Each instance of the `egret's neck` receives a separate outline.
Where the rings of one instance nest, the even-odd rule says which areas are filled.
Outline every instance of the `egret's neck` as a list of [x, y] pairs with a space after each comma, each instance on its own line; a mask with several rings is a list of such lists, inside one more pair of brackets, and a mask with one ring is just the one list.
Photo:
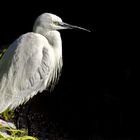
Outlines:
[[55, 49], [59, 49], [60, 48], [61, 50], [62, 44], [61, 37], [59, 32], [57, 31], [49, 31], [47, 32], [46, 32], [45, 36], [49, 42], [51, 46]]
[[33, 32], [39, 33], [40, 34], [44, 36], [45, 36], [45, 37], [48, 41], [54, 52], [57, 60], [58, 59], [61, 57], [62, 57], [62, 44], [61, 37], [59, 32], [55, 30], [51, 31], [48, 29], [42, 28], [41, 26], [37, 26], [35, 25], [33, 29]]
[[48, 31], [45, 35], [45, 36], [49, 43], [51, 45], [54, 52], [55, 57], [56, 61], [60, 61], [58, 60], [62, 59], [62, 43], [60, 33], [57, 31]]

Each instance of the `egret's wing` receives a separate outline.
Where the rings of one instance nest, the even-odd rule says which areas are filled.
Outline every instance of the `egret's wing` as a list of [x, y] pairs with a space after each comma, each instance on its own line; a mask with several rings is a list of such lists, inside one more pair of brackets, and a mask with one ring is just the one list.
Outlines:
[[[11, 45], [4, 56], [3, 57], [0, 63], [0, 94], [3, 99], [8, 101], [11, 102], [10, 107], [13, 108], [24, 102], [25, 102], [39, 91], [42, 91], [46, 86], [47, 81], [49, 76], [51, 67], [51, 63], [49, 53], [47, 47], [43, 47], [47, 41], [45, 42], [43, 37], [34, 35], [35, 34], [31, 33], [30, 34], [26, 34], [22, 36]], [[2, 102], [1, 99], [0, 102]]]

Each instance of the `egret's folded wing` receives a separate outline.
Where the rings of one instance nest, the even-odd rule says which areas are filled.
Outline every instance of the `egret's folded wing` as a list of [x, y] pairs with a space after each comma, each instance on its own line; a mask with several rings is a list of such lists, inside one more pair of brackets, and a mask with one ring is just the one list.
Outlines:
[[6, 53], [3, 57], [0, 63], [0, 97], [1, 95], [0, 104], [2, 99], [5, 102], [9, 102], [9, 107], [13, 108], [24, 102], [25, 102], [39, 91], [42, 91], [46, 87], [45, 83], [47, 82], [49, 75], [51, 67], [51, 63], [47, 47], [44, 47], [44, 42], [39, 38], [38, 38], [32, 34], [28, 35], [24, 35], [14, 42], [9, 48]]

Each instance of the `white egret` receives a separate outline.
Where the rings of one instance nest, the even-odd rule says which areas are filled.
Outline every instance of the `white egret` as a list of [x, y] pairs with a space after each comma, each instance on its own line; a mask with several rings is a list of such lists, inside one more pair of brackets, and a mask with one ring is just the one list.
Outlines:
[[27, 102], [28, 100], [39, 92], [41, 92], [45, 89], [51, 84], [54, 83], [60, 73], [62, 66], [62, 43], [61, 39], [60, 34], [57, 30], [64, 29], [73, 29], [75, 28], [84, 30], [89, 32], [89, 30], [76, 26], [64, 23], [59, 17], [53, 14], [49, 13], [44, 13], [37, 18], [33, 27], [33, 31], [22, 35], [11, 44], [6, 52], [0, 61], [0, 113], [5, 111], [7, 109], [13, 109], [23, 103]]

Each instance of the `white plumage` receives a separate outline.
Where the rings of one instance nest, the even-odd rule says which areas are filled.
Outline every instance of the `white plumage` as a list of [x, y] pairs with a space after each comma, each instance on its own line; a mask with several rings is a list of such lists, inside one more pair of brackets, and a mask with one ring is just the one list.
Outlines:
[[86, 29], [64, 23], [58, 16], [49, 13], [45, 13], [41, 15], [36, 19], [33, 29], [33, 32], [27, 33], [22, 35], [10, 45], [3, 57], [0, 61], [0, 113], [4, 111], [8, 108], [11, 109], [15, 108], [21, 104], [28, 101], [28, 100], [39, 92], [41, 92], [48, 87], [50, 83], [54, 83], [60, 73], [62, 66], [62, 44], [60, 34], [57, 30], [61, 29], [72, 28], [76, 28], [86, 30]]

